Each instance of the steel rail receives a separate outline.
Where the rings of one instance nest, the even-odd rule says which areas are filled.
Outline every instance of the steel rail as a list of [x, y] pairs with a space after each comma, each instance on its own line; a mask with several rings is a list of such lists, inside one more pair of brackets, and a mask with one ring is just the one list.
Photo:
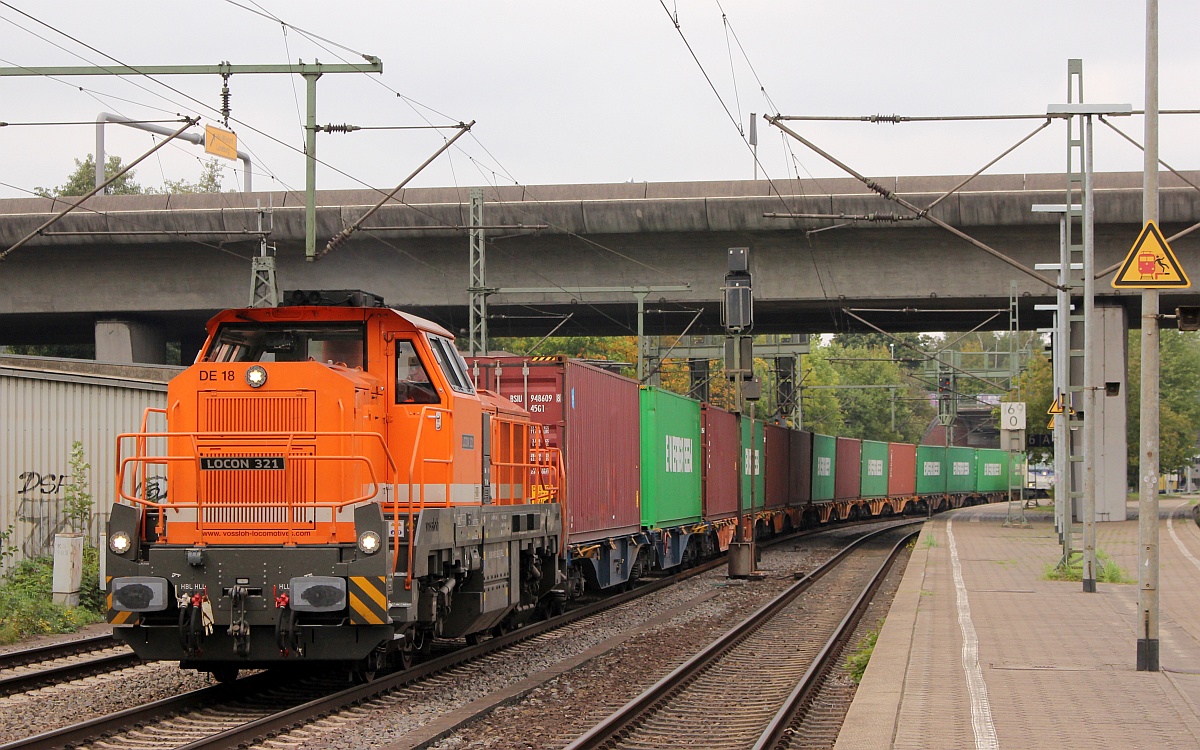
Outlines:
[[801, 710], [816, 693], [822, 681], [836, 663], [866, 610], [896, 559], [909, 541], [919, 534], [919, 529], [906, 536], [898, 542], [859, 596], [780, 709], [767, 726], [752, 750], [766, 750], [784, 743], [786, 733]]
[[652, 686], [567, 746], [565, 750], [592, 750], [603, 747], [621, 732], [651, 711], [654, 707], [690, 681], [768, 621], [817, 581], [835, 568], [861, 545], [877, 536], [905, 526], [924, 523], [926, 518], [894, 525], [865, 534], [841, 550], [815, 570], [804, 577]]
[[267, 688], [280, 680], [277, 676], [263, 673], [238, 680], [234, 683], [214, 685], [140, 706], [132, 707], [124, 710], [1, 745], [0, 750], [50, 750], [67, 746], [76, 746], [95, 739], [116, 734], [126, 729], [221, 701], [230, 701]]
[[0, 670], [11, 668], [114, 646], [118, 642], [110, 635], [100, 635], [85, 638], [38, 646], [9, 652], [0, 655]]
[[98, 674], [115, 671], [143, 663], [140, 657], [130, 651], [50, 667], [6, 676], [0, 676], [0, 695], [7, 695], [24, 692], [49, 684], [67, 682]]
[[[240, 726], [182, 746], [176, 750], [212, 750], [216, 748], [241, 748], [301, 726], [315, 719], [429, 677], [435, 674], [612, 608], [667, 587], [687, 578], [706, 572], [727, 563], [722, 556], [689, 569], [645, 583], [632, 590], [608, 597], [547, 620], [533, 624], [473, 646], [466, 647], [365, 684], [357, 685], [259, 719], [252, 720]], [[0, 745], [0, 750], [47, 750], [81, 744], [102, 737], [113, 736], [135, 727], [217, 703], [243, 699], [280, 684], [280, 676], [267, 672], [240, 679], [233, 683], [215, 685]], [[882, 522], [874, 518], [857, 523], [828, 525], [778, 537], [766, 543], [772, 545], [859, 525]], [[894, 524], [879, 533], [903, 524]]]
[[[469, 661], [503, 649], [560, 627], [586, 618], [726, 564], [725, 557], [718, 557], [688, 569], [639, 586], [631, 591], [615, 595], [546, 620], [414, 666], [407, 670], [315, 700], [180, 747], [175, 750], [238, 750], [302, 726], [316, 718], [368, 700], [376, 696], [408, 685]], [[817, 535], [835, 529], [846, 528], [850, 523], [834, 526], [824, 526], [778, 537], [769, 541], [766, 546]], [[875, 533], [883, 533], [898, 526], [892, 525]], [[872, 519], [861, 523], [879, 523], [880, 519]]]

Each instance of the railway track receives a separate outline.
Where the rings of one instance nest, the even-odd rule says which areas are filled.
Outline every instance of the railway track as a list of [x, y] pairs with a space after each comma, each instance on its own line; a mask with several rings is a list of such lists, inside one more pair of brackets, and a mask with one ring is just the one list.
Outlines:
[[[471, 664], [490, 657], [499, 660], [519, 658], [521, 650], [538, 651], [537, 638], [554, 630], [557, 638], [570, 638], [572, 629], [586, 630], [590, 626], [586, 619], [727, 563], [719, 558], [679, 573], [648, 581], [634, 590], [592, 603], [560, 616], [426, 661], [408, 670], [383, 677], [373, 682], [349, 687], [330, 680], [295, 679], [270, 673], [255, 674], [230, 684], [212, 686], [0, 746], [0, 750], [56, 748], [65, 746], [107, 748], [136, 746], [140, 748], [227, 748], [242, 747], [283, 734], [352, 706], [380, 707], [403, 702], [406, 696], [429, 689], [430, 684], [453, 684], [457, 678], [455, 670], [479, 669]], [[781, 543], [831, 530], [827, 527], [772, 540]]]
[[299, 691], [279, 692], [281, 677], [268, 672], [243, 678], [231, 684], [212, 686], [2, 745], [0, 750], [47, 750], [68, 745], [79, 748], [91, 747], [196, 748], [238, 747], [301, 726], [314, 719], [415, 684], [556, 629], [587, 626], [584, 619], [666, 587], [678, 581], [724, 564], [720, 558], [680, 573], [647, 582], [632, 591], [603, 599], [546, 621], [447, 654], [367, 684], [345, 688], [326, 682], [305, 683]]
[[141, 663], [140, 659], [125, 646], [115, 641], [110, 634], [15, 651], [0, 655], [0, 695], [9, 695], [27, 691], [48, 685], [71, 681], [94, 675], [121, 669]]
[[774, 747], [795, 733], [794, 721], [802, 721], [820, 678], [835, 661], [863, 609], [907, 539], [917, 532], [894, 526], [859, 539], [643, 693], [569, 745], [568, 750], [615, 748], [634, 750], [685, 747], [725, 748]]

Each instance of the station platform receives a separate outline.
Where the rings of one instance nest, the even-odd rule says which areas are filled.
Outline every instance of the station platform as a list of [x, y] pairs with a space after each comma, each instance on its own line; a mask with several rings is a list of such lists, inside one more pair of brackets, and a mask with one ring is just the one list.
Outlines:
[[[1200, 748], [1200, 529], [1192, 519], [1192, 498], [1162, 498], [1160, 505], [1160, 673], [1136, 671], [1137, 585], [1097, 583], [1098, 593], [1083, 594], [1081, 583], [1045, 580], [1045, 570], [1058, 562], [1061, 552], [1050, 511], [1026, 510], [1031, 529], [1005, 525], [1006, 505], [977, 506], [943, 514], [924, 525], [835, 748], [839, 750], [879, 750], [883, 748], [1122, 748]], [[1138, 553], [1136, 503], [1130, 505], [1130, 521], [1097, 524], [1097, 547], [1136, 581]]]

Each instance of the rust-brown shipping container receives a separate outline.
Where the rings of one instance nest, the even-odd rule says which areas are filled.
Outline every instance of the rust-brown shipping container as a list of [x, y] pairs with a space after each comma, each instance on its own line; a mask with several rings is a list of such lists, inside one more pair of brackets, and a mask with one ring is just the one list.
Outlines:
[[809, 505], [812, 500], [811, 471], [812, 471], [813, 437], [811, 432], [803, 431], [789, 430], [789, 497], [788, 504], [792, 506]]
[[535, 421], [545, 425], [549, 446], [562, 449], [566, 480], [564, 491], [564, 526], [572, 544], [640, 531], [641, 526], [640, 507], [639, 387], [636, 381], [582, 362], [559, 356], [543, 358], [485, 357], [467, 359], [477, 387], [492, 390], [528, 410]]
[[789, 494], [789, 474], [790, 452], [788, 430], [784, 427], [769, 423], [764, 425], [765, 475], [765, 508], [782, 508], [788, 504]]
[[861, 477], [861, 440], [853, 438], [837, 437], [836, 442], [836, 451], [834, 493], [834, 500], [852, 500], [860, 497]]
[[701, 408], [704, 459], [702, 464], [703, 502], [703, 517], [709, 520], [731, 517], [737, 514], [737, 499], [739, 468], [739, 451], [740, 441], [737, 415], [733, 413], [708, 404], [703, 404]]
[[888, 480], [888, 495], [893, 497], [914, 495], [916, 490], [916, 445], [902, 443], [889, 443]]

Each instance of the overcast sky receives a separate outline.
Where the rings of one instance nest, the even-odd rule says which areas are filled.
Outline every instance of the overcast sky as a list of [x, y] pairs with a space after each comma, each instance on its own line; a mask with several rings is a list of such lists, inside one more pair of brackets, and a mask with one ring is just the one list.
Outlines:
[[[1084, 59], [1085, 101], [1144, 105], [1144, 3], [1133, 0], [1055, 0], [860, 2], [849, 0], [736, 1], [732, 0], [481, 2], [322, 2], [271, 0], [193, 3], [0, 0], [0, 66], [127, 65], [276, 64], [299, 60], [338, 64], [364, 52], [383, 59], [384, 75], [328, 74], [318, 84], [318, 122], [378, 126], [442, 125], [475, 119], [474, 130], [412, 183], [427, 186], [749, 179], [755, 170], [744, 134], [751, 112], [825, 116], [1033, 114], [1065, 100], [1067, 59]], [[1035, 121], [933, 124], [797, 123], [794, 127], [859, 171], [871, 176], [971, 173], [1035, 128]], [[154, 80], [112, 77], [0, 78], [0, 120], [10, 123], [92, 121], [101, 110], [149, 120], [194, 113], [215, 124], [222, 82], [218, 76], [171, 76]], [[241, 75], [231, 78], [233, 128], [255, 160], [254, 189], [302, 189], [304, 82], [298, 75]], [[429, 156], [450, 131], [378, 130], [318, 136], [319, 188], [392, 187]], [[94, 126], [0, 127], [0, 197], [17, 197], [36, 186], [54, 187], [73, 169], [73, 159], [94, 151]], [[1200, 2], [1161, 0], [1161, 107], [1200, 110]], [[838, 169], [759, 120], [759, 177], [838, 177]], [[990, 170], [994, 173], [1062, 171], [1066, 149], [1064, 129], [1056, 124]], [[1163, 116], [1161, 157], [1176, 168], [1200, 168], [1200, 115]], [[167, 147], [138, 167], [137, 180], [144, 185], [198, 177], [200, 148], [184, 144]], [[1100, 126], [1096, 169], [1140, 171], [1140, 152]], [[148, 133], [110, 126], [107, 150], [129, 161], [154, 145]], [[227, 163], [223, 187], [241, 189], [240, 164]], [[1142, 119], [1134, 116], [1116, 124], [1141, 141]]]

